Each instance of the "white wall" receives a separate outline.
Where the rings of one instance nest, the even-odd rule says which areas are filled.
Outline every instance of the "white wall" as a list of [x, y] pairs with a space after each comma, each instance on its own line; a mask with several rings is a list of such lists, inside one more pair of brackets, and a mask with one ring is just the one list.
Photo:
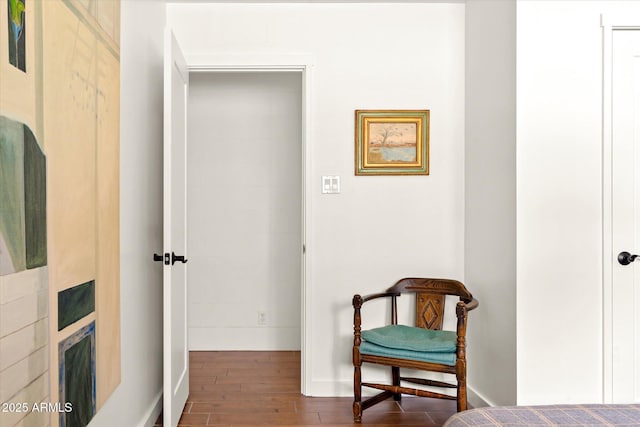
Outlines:
[[[465, 244], [463, 235], [464, 69], [464, 4], [369, 5], [365, 4], [278, 4], [264, 5], [169, 5], [169, 19], [176, 27], [183, 47], [192, 53], [214, 52], [312, 53], [316, 62], [313, 86], [313, 161], [311, 179], [318, 190], [321, 174], [342, 174], [343, 194], [335, 196], [312, 195], [313, 220], [309, 263], [312, 270], [313, 388], [314, 394], [350, 393], [351, 295], [381, 290], [405, 274], [463, 278], [463, 251], [469, 258], [465, 268], [470, 287], [482, 301], [476, 315], [495, 297], [475, 277], [495, 275], [496, 282], [507, 283], [508, 270], [481, 269], [476, 245], [482, 241], [475, 219], [467, 215], [466, 226], [471, 227]], [[517, 124], [517, 268], [517, 396], [518, 404], [601, 401], [601, 187], [601, 44], [600, 13], [640, 14], [637, 4], [619, 1], [520, 1], [517, 12]], [[92, 421], [91, 426], [136, 425], [147, 418], [145, 412], [152, 409], [161, 388], [160, 269], [148, 262], [152, 252], [161, 250], [159, 178], [161, 129], [161, 48], [164, 6], [156, 1], [125, 0], [122, 6], [122, 280], [122, 384]], [[431, 108], [431, 177], [353, 177], [353, 110], [359, 108]], [[466, 174], [481, 173], [473, 136], [468, 133]], [[470, 385], [500, 404], [503, 398], [485, 390], [485, 375], [477, 375], [470, 366]], [[475, 26], [485, 12], [468, 3], [467, 30], [480, 34]], [[469, 364], [480, 364], [473, 351], [484, 348], [475, 338], [479, 333], [470, 322]], [[467, 79], [470, 104], [487, 95]], [[508, 205], [509, 188], [500, 186], [502, 197], [479, 192]], [[481, 209], [474, 192], [467, 191], [468, 209]], [[476, 69], [479, 60], [467, 49], [468, 70]], [[478, 114], [469, 114], [469, 129], [480, 126]], [[509, 248], [508, 237], [490, 249]], [[504, 143], [509, 132], [505, 126], [497, 136]], [[385, 22], [400, 22], [389, 35]], [[507, 145], [497, 144], [500, 154], [509, 155]], [[509, 323], [502, 317], [488, 321]], [[402, 211], [402, 222], [393, 220]]]
[[92, 420], [89, 426], [151, 426], [156, 419], [162, 383], [162, 265], [152, 262], [152, 253], [162, 251], [162, 125], [162, 105], [163, 35], [165, 20], [165, 4], [156, 0], [123, 0], [121, 7], [121, 113], [120, 175], [121, 211], [120, 215], [121, 233], [121, 280], [122, 374], [120, 385]]
[[[302, 76], [300, 72], [224, 73], [191, 73], [188, 113], [188, 230], [187, 243], [189, 254], [189, 347], [193, 350], [300, 350], [302, 172]], [[261, 324], [257, 316], [260, 311], [267, 317]]]
[[477, 0], [466, 3], [466, 58], [465, 207], [465, 280], [468, 288], [480, 302], [479, 307], [469, 315], [468, 376], [469, 387], [483, 402], [470, 395], [471, 405], [511, 405], [516, 403], [516, 166], [516, 109], [516, 46], [515, 37], [516, 2], [501, 0]]
[[[464, 181], [464, 4], [226, 4], [168, 4], [167, 16], [186, 55], [209, 53], [226, 54], [310, 54], [314, 59], [311, 107], [311, 195], [310, 233], [307, 242], [307, 266], [310, 270], [309, 296], [312, 302], [308, 318], [310, 325], [311, 376], [307, 392], [316, 395], [351, 395], [352, 297], [354, 293], [368, 293], [383, 290], [403, 276], [421, 276], [462, 278], [464, 271]], [[354, 110], [359, 109], [395, 109], [431, 109], [431, 176], [354, 177]], [[341, 175], [343, 192], [338, 195], [320, 195], [320, 175]], [[365, 318], [382, 322], [383, 307], [364, 312]]]
[[559, 1], [523, 0], [518, 2], [517, 19], [517, 94], [517, 137], [518, 141], [517, 164], [518, 267], [517, 278], [518, 404], [564, 402], [601, 402], [603, 393], [602, 294], [602, 49], [601, 13], [640, 17], [640, 3], [620, 1]]

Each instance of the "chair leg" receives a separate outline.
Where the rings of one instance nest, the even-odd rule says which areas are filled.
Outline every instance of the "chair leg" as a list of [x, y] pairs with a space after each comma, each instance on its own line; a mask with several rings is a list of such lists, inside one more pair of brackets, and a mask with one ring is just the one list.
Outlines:
[[355, 402], [354, 401], [353, 406], [354, 423], [361, 423], [362, 421], [362, 409], [361, 402]]
[[361, 367], [358, 365], [354, 365], [354, 394], [353, 411], [354, 423], [361, 423], [362, 417], [362, 403], [361, 401], [362, 397], [361, 392], [362, 388], [361, 381]]
[[[400, 386], [400, 368], [398, 367], [393, 367], [391, 368], [392, 372], [392, 384], [395, 386]], [[402, 397], [402, 393], [394, 393], [393, 397], [395, 401], [400, 401]]]
[[467, 399], [466, 376], [466, 363], [459, 363], [456, 375], [457, 381], [457, 411], [459, 412], [467, 410]]
[[457, 407], [457, 411], [459, 412], [467, 410], [466, 384], [460, 384], [459, 382], [458, 386]]

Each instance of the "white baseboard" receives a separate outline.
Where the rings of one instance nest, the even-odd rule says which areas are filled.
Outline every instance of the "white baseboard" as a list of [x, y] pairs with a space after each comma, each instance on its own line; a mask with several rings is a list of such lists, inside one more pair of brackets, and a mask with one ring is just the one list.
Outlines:
[[474, 408], [486, 407], [497, 406], [484, 396], [477, 392], [471, 387], [467, 386], [467, 399], [470, 405]]
[[189, 330], [189, 351], [231, 351], [235, 350], [250, 351], [299, 351], [301, 347], [300, 340], [300, 328], [276, 327], [234, 328], [213, 328], [191, 327]]
[[305, 390], [305, 395], [311, 397], [344, 397], [353, 396], [353, 381], [310, 381], [308, 384], [307, 390]]
[[138, 427], [153, 427], [162, 410], [163, 402], [163, 394], [161, 389], [154, 398], [152, 403], [149, 408], [146, 412], [141, 421], [138, 425]]

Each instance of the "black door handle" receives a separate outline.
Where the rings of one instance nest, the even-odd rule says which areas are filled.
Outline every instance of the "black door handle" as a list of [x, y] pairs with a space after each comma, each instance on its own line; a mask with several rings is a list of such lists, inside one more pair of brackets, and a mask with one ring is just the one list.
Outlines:
[[170, 256], [169, 252], [164, 254], [165, 255], [153, 253], [155, 254], [154, 255], [153, 260], [157, 262], [164, 262], [165, 265], [169, 265], [170, 262], [172, 265], [178, 262], [186, 263], [188, 260], [183, 256], [176, 255], [173, 251]]
[[633, 255], [628, 252], [624, 251], [618, 254], [618, 262], [622, 265], [627, 265], [631, 263], [632, 262], [634, 262], [639, 255], [633, 254]]
[[188, 260], [183, 256], [176, 255], [173, 251], [171, 257], [171, 263], [172, 265], [179, 261], [183, 263], [186, 263]]
[[170, 258], [168, 253], [162, 254], [158, 254], [154, 253], [154, 257], [153, 258], [154, 262], [163, 262], [164, 265], [169, 265]]

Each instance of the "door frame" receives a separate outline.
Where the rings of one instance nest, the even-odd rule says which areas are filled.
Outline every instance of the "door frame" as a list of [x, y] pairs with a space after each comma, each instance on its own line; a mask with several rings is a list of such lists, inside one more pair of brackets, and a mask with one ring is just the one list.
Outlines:
[[602, 301], [603, 331], [602, 335], [603, 363], [603, 382], [602, 399], [604, 403], [613, 403], [613, 376], [612, 372], [613, 362], [613, 295], [612, 291], [613, 279], [613, 270], [616, 261], [613, 251], [612, 239], [613, 223], [612, 217], [613, 211], [613, 174], [612, 99], [613, 47], [613, 31], [622, 30], [640, 30], [640, 21], [625, 15], [601, 14], [603, 63], [603, 83], [602, 134], [603, 148], [602, 155], [603, 159], [602, 166], [602, 213], [603, 217], [602, 250], [603, 259], [602, 270]]
[[300, 263], [301, 269], [301, 393], [305, 395], [311, 395], [311, 325], [311, 292], [312, 286], [311, 263], [307, 261], [312, 254], [313, 246], [311, 241], [312, 219], [311, 199], [312, 190], [311, 186], [312, 168], [312, 113], [311, 109], [312, 91], [312, 77], [315, 60], [310, 55], [266, 54], [204, 54], [190, 55], [185, 52], [185, 57], [189, 73], [234, 72], [250, 72], [254, 73], [283, 72], [291, 72], [300, 73], [302, 77], [302, 121], [301, 125], [302, 131], [302, 181], [302, 243]]

